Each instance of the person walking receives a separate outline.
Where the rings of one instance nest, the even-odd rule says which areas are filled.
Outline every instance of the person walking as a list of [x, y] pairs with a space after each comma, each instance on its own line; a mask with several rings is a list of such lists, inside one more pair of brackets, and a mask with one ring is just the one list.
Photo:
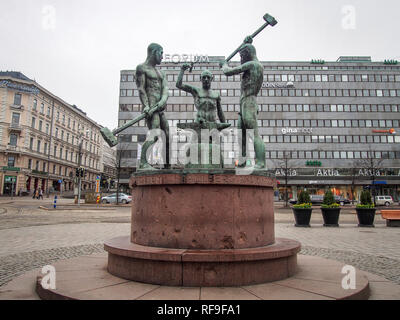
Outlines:
[[39, 194], [39, 198], [37, 199], [40, 199], [40, 197], [43, 201], [43, 191], [44, 190], [40, 189]]
[[35, 199], [36, 194], [37, 190], [35, 189], [34, 188], [32, 199]]
[[39, 199], [39, 189], [36, 189], [35, 194], [35, 198], [38, 199]]

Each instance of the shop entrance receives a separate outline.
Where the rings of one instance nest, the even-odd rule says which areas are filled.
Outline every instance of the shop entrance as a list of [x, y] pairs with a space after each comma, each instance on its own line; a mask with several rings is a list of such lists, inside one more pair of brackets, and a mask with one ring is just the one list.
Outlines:
[[16, 185], [17, 177], [15, 176], [5, 176], [4, 181], [3, 194], [6, 195], [11, 196], [15, 196], [16, 192]]

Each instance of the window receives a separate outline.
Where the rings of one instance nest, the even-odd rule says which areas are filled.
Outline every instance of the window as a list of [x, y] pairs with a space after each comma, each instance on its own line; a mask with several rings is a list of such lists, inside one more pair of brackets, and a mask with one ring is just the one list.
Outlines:
[[44, 154], [47, 154], [48, 149], [47, 151], [48, 144], [46, 142], [44, 145]]
[[49, 125], [50, 124], [46, 123], [46, 134], [50, 133], [49, 132]]
[[20, 118], [20, 114], [18, 113], [12, 113], [12, 124], [17, 125], [19, 125]]
[[43, 114], [44, 114], [44, 104], [43, 103], [41, 104], [40, 113]]
[[28, 169], [32, 169], [32, 159], [29, 159], [28, 162]]
[[8, 159], [8, 167], [14, 167], [15, 165], [15, 157], [13, 156], [9, 156]]
[[12, 133], [10, 135], [10, 140], [9, 145], [13, 146], [17, 146], [17, 140], [18, 136], [16, 134]]
[[47, 110], [47, 116], [50, 117], [51, 111], [50, 107], [48, 107]]
[[35, 124], [36, 118], [34, 117], [32, 117], [31, 127], [34, 128], [35, 128]]
[[39, 122], [39, 129], [38, 127], [39, 131], [42, 131], [42, 125], [43, 123], [41, 119]]
[[41, 142], [39, 139], [37, 142], [37, 152], [41, 153], [39, 152], [41, 152], [40, 148], [41, 150]]
[[14, 97], [14, 105], [19, 106], [21, 105], [22, 95], [18, 93], [16, 93]]
[[33, 148], [34, 138], [31, 137], [30, 140], [30, 148], [32, 151]]

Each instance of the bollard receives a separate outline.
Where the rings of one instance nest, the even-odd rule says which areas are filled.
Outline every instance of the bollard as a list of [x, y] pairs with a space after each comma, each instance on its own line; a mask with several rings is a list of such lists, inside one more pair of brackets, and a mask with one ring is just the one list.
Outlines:
[[54, 202], [54, 209], [56, 209], [57, 205], [57, 195], [55, 195]]

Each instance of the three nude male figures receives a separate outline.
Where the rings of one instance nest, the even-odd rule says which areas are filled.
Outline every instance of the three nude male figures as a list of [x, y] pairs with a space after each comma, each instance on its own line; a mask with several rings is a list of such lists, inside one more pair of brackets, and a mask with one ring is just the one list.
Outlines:
[[[242, 131], [243, 154], [246, 154], [246, 130], [254, 130], [254, 148], [256, 155], [255, 169], [261, 169], [265, 167], [265, 146], [258, 132], [257, 118], [258, 108], [256, 98], [261, 88], [263, 80], [263, 68], [257, 58], [254, 46], [247, 42], [240, 50], [241, 60], [241, 65], [231, 69], [225, 60], [221, 65], [223, 72], [227, 77], [242, 73], [239, 121], [239, 127]], [[146, 61], [138, 66], [136, 70], [136, 80], [140, 98], [146, 118], [148, 129], [160, 129], [164, 131], [167, 145], [167, 165], [169, 150], [169, 132], [168, 122], [164, 113], [168, 97], [167, 81], [164, 73], [155, 68], [162, 62], [163, 49], [159, 44], [149, 44]], [[195, 122], [199, 123], [216, 122], [216, 112], [221, 123], [226, 121], [221, 106], [221, 98], [219, 93], [211, 89], [211, 84], [213, 77], [210, 71], [204, 70], [201, 76], [202, 88], [182, 83], [184, 72], [192, 66], [183, 63], [176, 87], [189, 93], [194, 97], [197, 114]], [[152, 169], [146, 159], [147, 150], [157, 141], [153, 139], [145, 142], [142, 149], [140, 169]]]

